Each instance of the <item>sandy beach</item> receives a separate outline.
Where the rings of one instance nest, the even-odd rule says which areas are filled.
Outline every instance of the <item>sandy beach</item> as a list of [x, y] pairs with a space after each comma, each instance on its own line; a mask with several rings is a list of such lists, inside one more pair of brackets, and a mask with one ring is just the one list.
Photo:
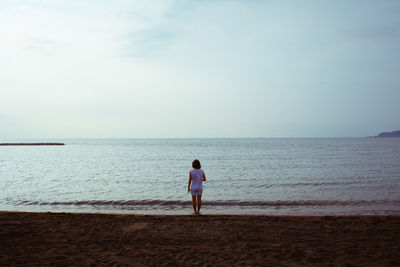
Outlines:
[[283, 217], [261, 216], [221, 216], [217, 215], [201, 216], [173, 216], [82, 214], [56, 213], [26, 213], [0, 212], [0, 265], [125, 265], [144, 266], [165, 265], [178, 266], [201, 265], [234, 266], [253, 265], [319, 265], [400, 266], [400, 216], [321, 217]]

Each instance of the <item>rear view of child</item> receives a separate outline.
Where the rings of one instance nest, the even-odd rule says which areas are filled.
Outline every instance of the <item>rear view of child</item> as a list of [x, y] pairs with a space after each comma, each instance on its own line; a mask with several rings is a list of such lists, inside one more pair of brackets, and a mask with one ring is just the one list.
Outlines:
[[201, 168], [201, 165], [199, 160], [195, 159], [192, 163], [192, 165], [193, 169], [190, 171], [189, 175], [188, 188], [188, 192], [191, 192], [192, 196], [192, 205], [194, 210], [194, 214], [200, 214], [201, 203], [201, 199], [203, 190], [202, 182], [207, 180], [204, 172]]

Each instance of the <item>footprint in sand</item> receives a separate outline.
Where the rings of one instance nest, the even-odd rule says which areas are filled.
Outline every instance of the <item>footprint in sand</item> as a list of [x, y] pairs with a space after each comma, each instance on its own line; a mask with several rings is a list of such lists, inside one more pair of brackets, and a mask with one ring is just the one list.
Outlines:
[[123, 232], [125, 233], [141, 230], [147, 228], [148, 224], [149, 223], [134, 223], [134, 224], [127, 226], [123, 228]]

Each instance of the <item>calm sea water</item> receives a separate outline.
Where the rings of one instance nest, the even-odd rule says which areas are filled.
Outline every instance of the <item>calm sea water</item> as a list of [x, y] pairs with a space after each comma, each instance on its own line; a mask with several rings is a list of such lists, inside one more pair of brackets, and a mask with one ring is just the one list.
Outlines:
[[[208, 178], [204, 185], [202, 214], [211, 214], [324, 215], [377, 214], [400, 214], [400, 139], [393, 138], [325, 138], [315, 139], [300, 139], [105, 139], [55, 140], [65, 142], [66, 146], [38, 146], [0, 147], [0, 210], [25, 211], [49, 211], [160, 214], [191, 214], [191, 198], [187, 191], [188, 175], [192, 160], [196, 158], [200, 160]], [[43, 140], [28, 140], [32, 142]]]

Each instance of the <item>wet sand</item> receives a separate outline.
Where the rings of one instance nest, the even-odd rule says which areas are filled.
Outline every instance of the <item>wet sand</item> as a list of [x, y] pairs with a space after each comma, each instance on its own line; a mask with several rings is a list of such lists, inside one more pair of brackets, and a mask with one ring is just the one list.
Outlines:
[[80, 214], [58, 213], [26, 213], [0, 212], [0, 265], [114, 265], [152, 266], [157, 265], [186, 266], [193, 265], [239, 266], [250, 265], [315, 265], [400, 266], [400, 216], [315, 217], [231, 216], [210, 215], [206, 216], [164, 216], [130, 215]]

